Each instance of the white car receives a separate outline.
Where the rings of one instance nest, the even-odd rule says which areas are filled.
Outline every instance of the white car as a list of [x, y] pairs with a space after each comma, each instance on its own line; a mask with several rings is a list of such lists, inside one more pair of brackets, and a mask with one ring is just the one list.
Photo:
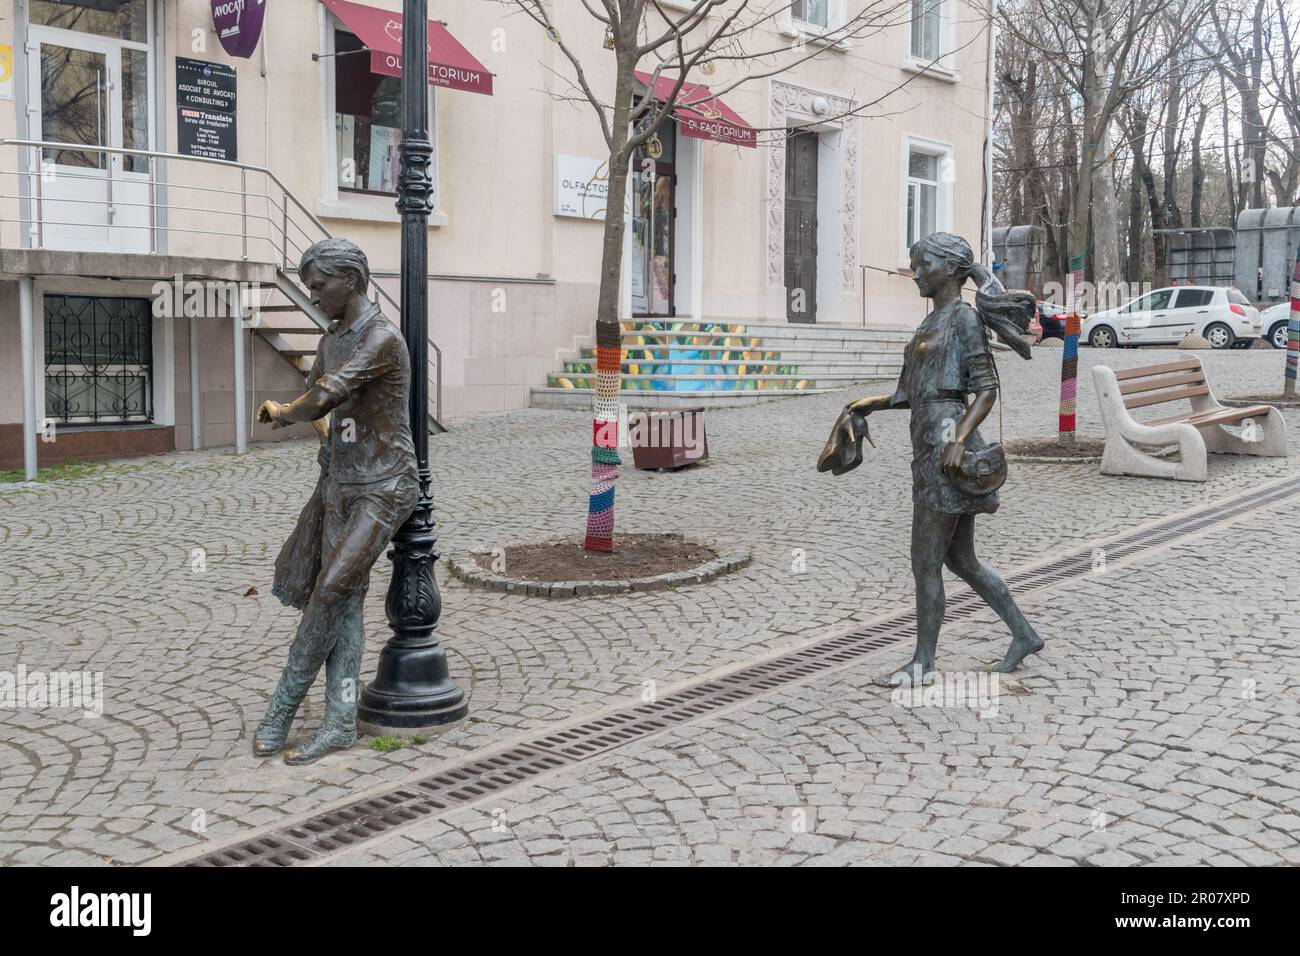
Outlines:
[[1261, 336], [1262, 322], [1259, 312], [1239, 290], [1229, 287], [1180, 286], [1155, 290], [1118, 308], [1094, 314], [1085, 321], [1081, 329], [1081, 341], [1096, 348], [1158, 344], [1176, 344], [1189, 334], [1203, 336], [1214, 349], [1249, 348], [1252, 340]]
[[1288, 341], [1288, 324], [1290, 316], [1290, 301], [1283, 301], [1266, 308], [1261, 314], [1264, 339], [1276, 349], [1286, 349]]

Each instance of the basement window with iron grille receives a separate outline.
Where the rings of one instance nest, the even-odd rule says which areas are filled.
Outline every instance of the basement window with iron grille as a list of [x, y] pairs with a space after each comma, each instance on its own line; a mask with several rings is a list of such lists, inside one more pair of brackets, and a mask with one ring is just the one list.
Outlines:
[[153, 421], [152, 393], [153, 357], [151, 300], [144, 298], [132, 298], [54, 294], [44, 294], [45, 385], [45, 416], [59, 423], [78, 425], [148, 423]]

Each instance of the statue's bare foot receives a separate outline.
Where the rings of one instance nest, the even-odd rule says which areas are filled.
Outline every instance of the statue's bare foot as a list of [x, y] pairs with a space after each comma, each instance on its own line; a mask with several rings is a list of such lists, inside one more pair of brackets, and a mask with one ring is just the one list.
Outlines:
[[1016, 670], [1027, 656], [1037, 653], [1043, 649], [1045, 642], [1034, 633], [1027, 636], [1017, 636], [1013, 638], [1004, 660], [997, 664], [991, 666], [990, 670], [995, 672], [1008, 673]]
[[887, 672], [876, 677], [873, 682], [878, 686], [891, 687], [925, 685], [933, 682], [936, 674], [933, 663], [926, 664], [913, 660], [902, 669], [892, 673]]

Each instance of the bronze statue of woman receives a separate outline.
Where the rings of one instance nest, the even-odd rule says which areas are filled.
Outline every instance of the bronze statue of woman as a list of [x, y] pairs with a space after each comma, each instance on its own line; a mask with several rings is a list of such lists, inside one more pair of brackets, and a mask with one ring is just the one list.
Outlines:
[[[1024, 335], [1036, 305], [1029, 293], [1007, 292], [974, 257], [969, 243], [954, 234], [934, 233], [910, 248], [911, 267], [918, 290], [934, 306], [905, 348], [903, 369], [894, 394], [865, 397], [846, 406], [819, 461], [819, 471], [833, 468], [838, 475], [859, 463], [861, 438], [867, 437], [865, 415], [887, 409], [910, 409], [913, 477], [912, 566], [916, 586], [917, 640], [914, 656], [905, 668], [883, 679], [885, 685], [920, 684], [934, 673], [938, 636], [945, 612], [944, 565], [963, 580], [1003, 619], [1013, 636], [1005, 658], [991, 669], [1005, 673], [1018, 667], [1025, 657], [1041, 650], [1045, 644], [1025, 618], [1001, 576], [975, 556], [975, 515], [995, 512], [999, 505], [996, 489], [1006, 469], [998, 447], [987, 445], [978, 430], [998, 398], [999, 387], [986, 327], [1026, 360], [1031, 354]], [[969, 277], [980, 286], [975, 308], [961, 300], [961, 288]], [[1001, 474], [981, 476], [971, 462], [997, 459]]]

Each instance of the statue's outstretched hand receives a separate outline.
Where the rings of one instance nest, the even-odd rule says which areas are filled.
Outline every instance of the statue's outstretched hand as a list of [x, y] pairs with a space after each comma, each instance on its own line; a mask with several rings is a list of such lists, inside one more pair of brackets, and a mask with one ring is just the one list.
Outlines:
[[817, 470], [821, 472], [832, 471], [833, 475], [839, 476], [856, 467], [862, 461], [860, 445], [863, 437], [874, 447], [869, 431], [865, 412], [855, 411], [850, 404], [841, 412], [832, 428], [831, 434], [818, 459]]
[[282, 410], [286, 406], [273, 400], [265, 400], [259, 408], [257, 416], [257, 420], [262, 423], [270, 423], [273, 429], [283, 427], [287, 424], [279, 420], [278, 416]]
[[846, 410], [861, 416], [867, 415], [886, 406], [889, 396], [865, 396], [846, 405]]

